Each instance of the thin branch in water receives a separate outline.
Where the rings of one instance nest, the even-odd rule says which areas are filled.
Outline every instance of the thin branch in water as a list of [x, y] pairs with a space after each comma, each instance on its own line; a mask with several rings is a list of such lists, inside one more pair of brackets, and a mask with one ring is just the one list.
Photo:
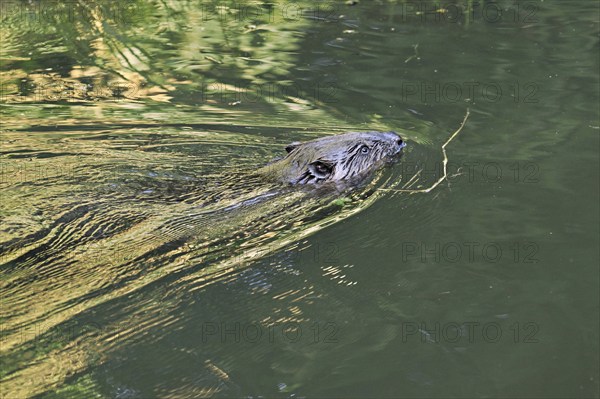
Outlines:
[[459, 127], [448, 139], [441, 147], [443, 156], [443, 174], [433, 185], [428, 188], [424, 189], [391, 189], [381, 188], [378, 190], [398, 192], [423, 193], [427, 193], [431, 191], [435, 188], [447, 178], [447, 169], [448, 157], [446, 151], [446, 146], [458, 135], [465, 125], [468, 118], [471, 110], [467, 109], [464, 119]]
[[415, 59], [419, 60], [420, 58], [418, 51], [418, 44], [416, 44], [412, 46], [415, 52], [415, 54], [407, 58], [404, 62], [407, 63], [413, 59]]

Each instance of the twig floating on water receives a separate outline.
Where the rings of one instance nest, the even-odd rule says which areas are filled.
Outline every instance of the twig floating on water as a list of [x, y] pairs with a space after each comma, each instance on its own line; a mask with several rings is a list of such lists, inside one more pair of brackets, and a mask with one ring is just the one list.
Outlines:
[[433, 185], [428, 188], [424, 189], [390, 189], [380, 188], [379, 190], [387, 191], [400, 192], [423, 193], [427, 193], [431, 191], [435, 188], [447, 178], [447, 168], [448, 158], [446, 152], [446, 146], [458, 135], [465, 125], [468, 118], [471, 110], [467, 109], [464, 119], [459, 127], [448, 139], [441, 147], [443, 156], [443, 174]]

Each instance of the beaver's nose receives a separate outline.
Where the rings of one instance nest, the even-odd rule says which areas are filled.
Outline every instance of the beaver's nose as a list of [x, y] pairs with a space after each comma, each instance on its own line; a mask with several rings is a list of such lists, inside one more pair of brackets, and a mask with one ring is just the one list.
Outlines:
[[399, 152], [402, 148], [406, 147], [406, 144], [402, 138], [399, 134], [393, 131], [390, 131], [383, 133], [390, 144], [392, 143], [396, 144], [396, 146], [394, 150], [395, 152]]

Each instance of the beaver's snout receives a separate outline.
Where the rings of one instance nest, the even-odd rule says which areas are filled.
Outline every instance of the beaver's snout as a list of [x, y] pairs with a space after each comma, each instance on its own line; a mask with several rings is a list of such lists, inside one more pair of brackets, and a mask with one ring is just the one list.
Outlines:
[[384, 133], [388, 136], [388, 139], [395, 143], [394, 153], [399, 153], [405, 146], [406, 148], [406, 144], [400, 135], [395, 132], [392, 131]]

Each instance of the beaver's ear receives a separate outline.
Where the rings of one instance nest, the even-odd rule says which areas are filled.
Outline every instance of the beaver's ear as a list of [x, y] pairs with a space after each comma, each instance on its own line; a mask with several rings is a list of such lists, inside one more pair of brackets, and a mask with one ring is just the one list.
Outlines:
[[302, 144], [301, 142], [293, 142], [289, 144], [285, 147], [286, 152], [289, 153]]

